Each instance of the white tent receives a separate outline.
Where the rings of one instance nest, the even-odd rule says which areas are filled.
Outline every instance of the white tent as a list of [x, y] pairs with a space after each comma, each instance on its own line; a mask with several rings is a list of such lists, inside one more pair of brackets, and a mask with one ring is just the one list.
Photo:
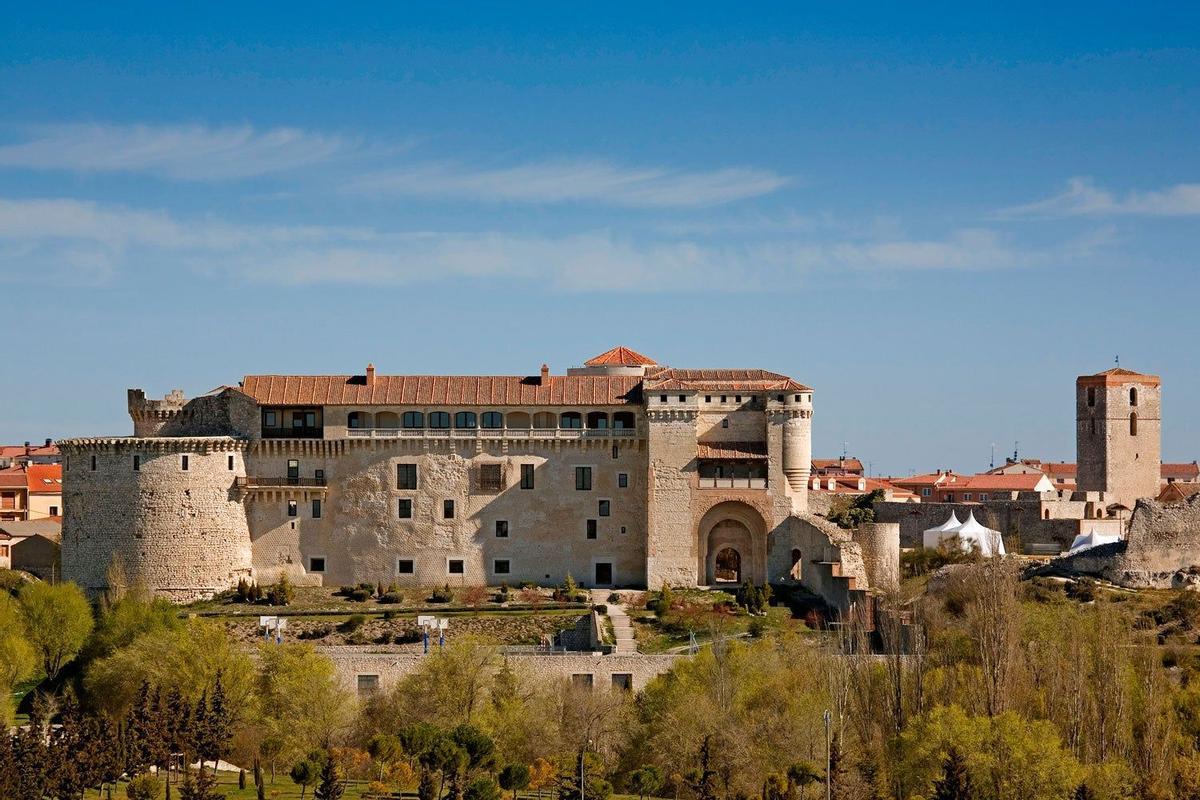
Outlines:
[[937, 528], [929, 529], [923, 532], [923, 543], [926, 548], [936, 549], [944, 540], [957, 537], [960, 546], [964, 551], [973, 550], [985, 557], [996, 555], [1002, 556], [1006, 554], [1000, 532], [983, 526], [976, 520], [972, 510], [967, 520], [956, 527], [950, 524], [957, 519], [952, 512], [950, 520]]
[[1092, 529], [1086, 534], [1080, 534], [1075, 537], [1068, 552], [1072, 554], [1097, 546], [1121, 541], [1122, 537], [1117, 533], [1099, 533]]
[[962, 524], [952, 509], [950, 516], [945, 522], [938, 526], [924, 530], [922, 539], [924, 548], [929, 549], [937, 549], [943, 540], [952, 537]]

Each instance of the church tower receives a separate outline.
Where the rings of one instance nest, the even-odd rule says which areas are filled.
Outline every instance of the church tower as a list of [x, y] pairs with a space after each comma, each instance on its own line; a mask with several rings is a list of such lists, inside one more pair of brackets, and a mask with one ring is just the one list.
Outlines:
[[1097, 374], [1077, 377], [1076, 384], [1077, 428], [1077, 484], [1080, 491], [1104, 491], [1106, 504], [1119, 503], [1133, 509], [1137, 499], [1157, 496], [1160, 490], [1161, 452], [1161, 381], [1158, 376], [1141, 374], [1117, 367]]

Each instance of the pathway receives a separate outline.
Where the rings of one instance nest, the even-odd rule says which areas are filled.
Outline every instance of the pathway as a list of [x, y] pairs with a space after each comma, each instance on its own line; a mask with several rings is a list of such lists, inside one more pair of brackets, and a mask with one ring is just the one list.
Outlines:
[[592, 589], [591, 594], [593, 604], [601, 604], [607, 606], [607, 617], [611, 620], [615, 637], [615, 644], [612, 654], [630, 654], [637, 653], [637, 647], [632, 624], [622, 604], [607, 603], [607, 598], [612, 590]]

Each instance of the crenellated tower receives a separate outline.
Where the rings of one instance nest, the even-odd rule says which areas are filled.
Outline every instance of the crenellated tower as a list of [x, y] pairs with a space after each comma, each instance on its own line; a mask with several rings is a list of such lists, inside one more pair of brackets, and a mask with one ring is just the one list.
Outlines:
[[1131, 509], [1139, 498], [1156, 497], [1160, 489], [1161, 455], [1161, 381], [1158, 376], [1142, 374], [1117, 367], [1097, 374], [1078, 377], [1076, 383], [1078, 488], [1083, 491], [1104, 491], [1106, 504], [1119, 503]]

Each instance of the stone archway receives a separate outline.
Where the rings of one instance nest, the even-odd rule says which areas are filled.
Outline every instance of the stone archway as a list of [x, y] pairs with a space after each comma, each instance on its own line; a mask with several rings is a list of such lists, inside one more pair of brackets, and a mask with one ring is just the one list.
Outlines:
[[748, 579], [758, 584], [766, 579], [766, 525], [758, 511], [749, 505], [738, 501], [727, 501], [715, 505], [701, 519], [697, 531], [698, 577], [703, 584], [741, 583]]

